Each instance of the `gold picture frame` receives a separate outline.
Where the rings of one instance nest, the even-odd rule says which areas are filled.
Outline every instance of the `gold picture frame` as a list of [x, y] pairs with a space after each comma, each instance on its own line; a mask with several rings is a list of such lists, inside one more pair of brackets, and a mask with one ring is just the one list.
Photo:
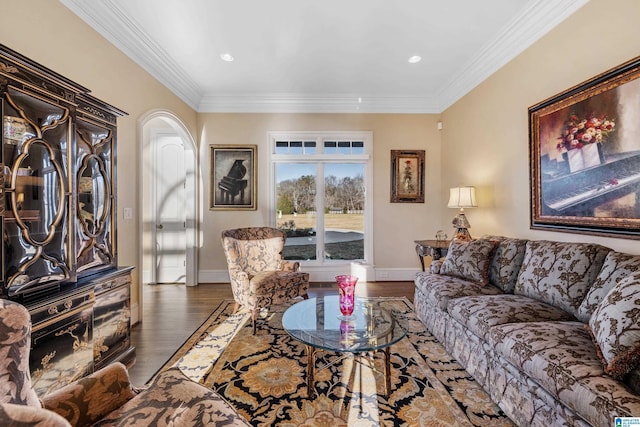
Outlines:
[[637, 100], [640, 95], [640, 56], [537, 104], [529, 108], [531, 215], [531, 228], [640, 239], [640, 129], [640, 122], [637, 118]]
[[210, 210], [257, 210], [257, 166], [256, 161], [257, 145], [210, 145]]

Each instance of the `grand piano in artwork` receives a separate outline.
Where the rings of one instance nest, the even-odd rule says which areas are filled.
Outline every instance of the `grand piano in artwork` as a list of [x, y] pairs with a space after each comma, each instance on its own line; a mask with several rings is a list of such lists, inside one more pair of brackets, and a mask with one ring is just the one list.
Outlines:
[[576, 172], [551, 174], [542, 176], [542, 215], [590, 217], [598, 217], [598, 209], [613, 201], [636, 192], [635, 218], [640, 214], [640, 204], [640, 151], [610, 154], [602, 164]]
[[244, 160], [240, 159], [236, 159], [232, 165], [227, 175], [225, 176], [219, 181], [218, 186], [221, 192], [222, 202], [224, 204], [235, 204], [235, 197], [239, 194], [240, 196], [239, 203], [243, 205], [244, 201], [245, 190], [247, 186], [247, 179], [242, 179], [246, 174], [247, 170], [243, 163]]

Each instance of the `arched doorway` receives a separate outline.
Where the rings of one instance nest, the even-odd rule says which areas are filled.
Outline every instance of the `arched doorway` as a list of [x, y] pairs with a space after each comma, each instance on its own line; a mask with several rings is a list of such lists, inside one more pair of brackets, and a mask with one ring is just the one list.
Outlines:
[[140, 163], [142, 193], [139, 203], [139, 211], [142, 215], [140, 264], [142, 268], [142, 284], [169, 283], [184, 283], [188, 286], [198, 285], [197, 248], [199, 202], [198, 197], [198, 159], [196, 145], [193, 138], [182, 121], [172, 113], [158, 110], [148, 113], [139, 120], [139, 128], [141, 144]]

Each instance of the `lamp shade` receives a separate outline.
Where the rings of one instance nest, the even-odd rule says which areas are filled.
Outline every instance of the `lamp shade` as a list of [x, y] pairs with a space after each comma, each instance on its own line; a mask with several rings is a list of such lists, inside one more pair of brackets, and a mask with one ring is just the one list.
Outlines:
[[477, 207], [476, 199], [475, 194], [475, 187], [466, 186], [460, 187], [450, 188], [450, 198], [447, 206], [450, 208], [464, 208]]

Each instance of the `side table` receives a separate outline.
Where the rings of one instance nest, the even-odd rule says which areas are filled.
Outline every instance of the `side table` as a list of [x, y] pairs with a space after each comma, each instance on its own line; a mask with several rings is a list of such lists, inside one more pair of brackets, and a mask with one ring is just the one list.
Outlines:
[[415, 240], [414, 242], [416, 245], [415, 249], [421, 263], [422, 271], [425, 271], [424, 256], [430, 256], [434, 261], [446, 256], [449, 245], [451, 241], [449, 240]]

